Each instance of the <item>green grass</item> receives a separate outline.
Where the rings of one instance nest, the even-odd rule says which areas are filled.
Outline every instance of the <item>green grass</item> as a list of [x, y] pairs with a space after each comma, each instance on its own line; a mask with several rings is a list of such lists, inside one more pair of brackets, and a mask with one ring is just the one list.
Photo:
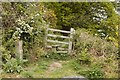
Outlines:
[[[98, 76], [95, 77], [97, 77], [99, 77], [100, 71], [99, 73], [99, 69], [101, 70], [103, 68], [98, 68], [101, 66], [97, 64], [101, 64], [99, 63], [96, 64], [98, 65], [93, 65], [94, 63], [88, 65], [86, 64], [81, 64], [76, 62], [76, 58], [69, 59], [63, 60], [53, 59], [47, 58], [45, 59], [43, 58], [38, 61], [35, 61], [37, 62], [30, 64], [32, 63], [28, 64], [28, 65], [25, 69], [24, 67], [24, 72], [23, 70], [20, 74], [16, 73], [18, 74], [14, 73], [6, 73], [2, 74], [2, 77], [8, 78], [9, 77], [15, 78], [13, 77], [22, 78], [60, 78], [68, 76], [79, 76], [83, 75], [85, 77], [93, 77], [97, 74]], [[58, 68], [54, 68], [56, 69], [50, 71], [49, 68], [49, 66], [54, 62], [58, 62], [62, 64], [62, 67]], [[116, 76], [116, 73], [113, 73], [111, 77], [114, 76], [112, 77]], [[97, 72], [96, 71], [96, 70], [94, 70], [94, 68], [97, 69]], [[92, 69], [93, 71], [91, 71]]]
[[25, 72], [24, 70], [21, 74], [21, 77], [26, 77], [41, 78], [59, 78], [67, 76], [79, 76], [76, 72], [71, 64], [72, 64], [73, 60], [67, 61], [61, 61], [62, 67], [61, 68], [57, 68], [52, 71], [49, 71], [49, 65], [53, 62], [55, 62], [55, 60], [42, 60], [36, 63], [38, 64], [35, 65], [29, 65], [31, 66], [27, 68]]

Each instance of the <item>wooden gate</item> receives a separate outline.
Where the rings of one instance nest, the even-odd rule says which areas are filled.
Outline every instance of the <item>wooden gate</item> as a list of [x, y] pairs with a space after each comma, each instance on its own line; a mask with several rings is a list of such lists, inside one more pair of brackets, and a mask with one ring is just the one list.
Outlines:
[[[61, 30], [49, 28], [46, 29], [45, 42], [45, 46], [46, 48], [50, 48], [56, 52], [57, 53], [70, 53], [68, 54], [72, 53], [72, 45], [73, 35], [75, 32], [74, 28], [71, 28], [70, 31]], [[49, 31], [52, 31], [54, 34], [54, 32], [58, 32], [62, 33], [69, 34], [69, 36], [64, 36], [52, 34], [49, 34]], [[50, 39], [47, 39], [50, 37], [56, 38], [67, 39], [67, 41], [62, 41]], [[67, 45], [67, 48], [66, 51], [64, 47], [63, 49], [60, 45], [60, 44]], [[55, 43], [58, 45], [48, 45], [48, 43]], [[61, 52], [61, 50], [62, 50], [62, 51]]]

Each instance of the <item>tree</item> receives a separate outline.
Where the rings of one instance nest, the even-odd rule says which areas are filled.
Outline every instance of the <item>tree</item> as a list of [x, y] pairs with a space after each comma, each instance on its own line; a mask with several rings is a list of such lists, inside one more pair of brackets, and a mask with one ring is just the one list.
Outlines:
[[[15, 3], [10, 2], [8, 3], [2, 3], [3, 8], [2, 15], [3, 13], [2, 18], [2, 22], [4, 31], [3, 40], [3, 46], [5, 47], [6, 51], [6, 52], [10, 52], [5, 54], [9, 55], [8, 54], [12, 56], [10, 57], [15, 57], [16, 54], [15, 49], [15, 42], [16, 38], [20, 40], [23, 40], [23, 49], [24, 55], [28, 55], [28, 53], [32, 55], [34, 53], [31, 51], [37, 47], [41, 47], [42, 46], [43, 48], [43, 43], [44, 39], [43, 37], [45, 29], [49, 24], [47, 23], [50, 23], [50, 25], [54, 25], [52, 21], [53, 19], [54, 21], [54, 17], [55, 17], [53, 13], [52, 12], [51, 10], [51, 13], [49, 9], [48, 11], [47, 8], [44, 7], [43, 3], [19, 3], [21, 2]], [[50, 16], [45, 13], [47, 11], [47, 13], [51, 14], [53, 15], [50, 15]], [[48, 19], [49, 17], [53, 17], [49, 19]]]
[[117, 32], [116, 24], [118, 24], [118, 19], [117, 14], [116, 14], [114, 9], [115, 9], [116, 4], [115, 3], [107, 2], [96, 2], [98, 3], [94, 2], [90, 3], [84, 2], [73, 2], [71, 3], [67, 2], [63, 2], [65, 3], [59, 2], [61, 3], [45, 3], [47, 7], [54, 10], [57, 17], [57, 25], [62, 27], [61, 29], [69, 30], [71, 26], [72, 27], [76, 29], [79, 28], [84, 28], [92, 32], [94, 33], [92, 34], [96, 34], [102, 37], [111, 36], [112, 36], [116, 38], [115, 32]]

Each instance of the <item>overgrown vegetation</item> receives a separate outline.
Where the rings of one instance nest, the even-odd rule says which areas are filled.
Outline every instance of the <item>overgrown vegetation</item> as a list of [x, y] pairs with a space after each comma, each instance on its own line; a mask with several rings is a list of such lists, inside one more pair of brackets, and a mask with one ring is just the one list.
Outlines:
[[[2, 42], [2, 46], [0, 46], [0, 50], [2, 53], [2, 63], [3, 61], [2, 69], [4, 70], [1, 76], [4, 77], [27, 77], [34, 78], [38, 77], [45, 78], [59, 78], [67, 76], [79, 76], [81, 75], [87, 78], [93, 79], [96, 78], [118, 78], [118, 63], [119, 59], [118, 54], [118, 31], [120, 16], [114, 11], [114, 7], [115, 9], [117, 4], [109, 2], [108, 3], [104, 2], [98, 3], [87, 3], [83, 2], [79, 3], [78, 2], [68, 3], [69, 2], [61, 3], [26, 3], [22, 3], [18, 2], [12, 3], [13, 2], [9, 2], [7, 3], [2, 3], [3, 10], [2, 11], [2, 23], [3, 27]], [[56, 53], [51, 50], [47, 50], [44, 46], [44, 42], [45, 32], [47, 27], [57, 28], [59, 29], [70, 30], [71, 27], [75, 28], [75, 33], [73, 39], [73, 50], [72, 55], [70, 55], [66, 53]], [[21, 61], [19, 60], [18, 55], [16, 48], [17, 44], [15, 43], [20, 40], [24, 41], [23, 42], [23, 60]], [[62, 67], [53, 67], [53, 71], [49, 71], [50, 65], [55, 62], [61, 63]], [[63, 35], [67, 35], [58, 33], [56, 34]], [[11, 76], [11, 72], [14, 76]], [[66, 45], [62, 46], [66, 47]]]
[[[77, 58], [76, 61], [79, 65], [79, 66], [82, 65], [86, 65], [90, 67], [90, 69], [86, 70], [85, 69], [85, 73], [80, 71], [79, 73], [80, 73], [88, 77], [93, 77], [94, 74], [94, 77], [99, 78], [104, 76], [105, 78], [109, 73], [109, 71], [114, 72], [112, 73], [116, 72], [116, 69], [118, 69], [118, 49], [115, 45], [114, 42], [108, 42], [107, 40], [103, 39], [102, 39], [99, 37], [91, 35], [88, 31], [87, 33], [86, 31], [81, 29], [81, 30], [76, 31], [76, 35], [74, 36], [77, 37], [73, 39], [75, 39], [75, 44], [74, 42], [75, 47], [74, 47], [76, 54], [75, 54]], [[112, 70], [106, 70], [107, 67], [108, 69], [108, 67]], [[82, 70], [84, 71], [84, 69], [79, 69]], [[111, 76], [113, 75], [109, 75], [109, 77]], [[93, 75], [92, 73], [93, 70]]]

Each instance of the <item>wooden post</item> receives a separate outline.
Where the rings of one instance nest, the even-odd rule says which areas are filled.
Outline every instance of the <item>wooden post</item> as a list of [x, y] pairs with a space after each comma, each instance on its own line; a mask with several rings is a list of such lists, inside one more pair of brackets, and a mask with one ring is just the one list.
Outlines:
[[75, 31], [74, 28], [71, 28], [70, 31], [71, 31], [69, 41], [68, 53], [71, 54], [72, 52], [72, 43], [73, 35]]
[[48, 28], [46, 28], [45, 35], [45, 48], [47, 48], [47, 38], [48, 32]]
[[19, 57], [22, 62], [23, 58], [23, 51], [22, 47], [23, 45], [23, 41], [21, 40], [19, 40]]
[[17, 54], [16, 55], [19, 59], [21, 62], [23, 59], [23, 51], [22, 47], [23, 45], [23, 41], [21, 40], [16, 40], [16, 52]]

